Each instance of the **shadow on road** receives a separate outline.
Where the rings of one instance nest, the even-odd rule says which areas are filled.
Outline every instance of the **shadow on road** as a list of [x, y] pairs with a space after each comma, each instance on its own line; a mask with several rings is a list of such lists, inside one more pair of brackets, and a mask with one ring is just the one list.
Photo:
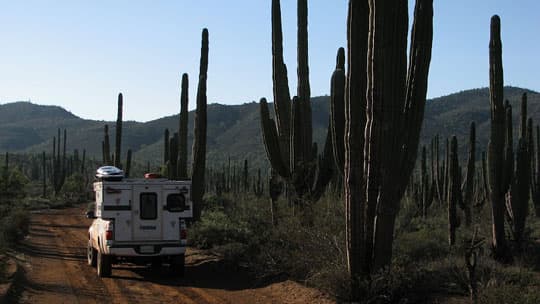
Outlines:
[[[232, 291], [243, 290], [261, 287], [286, 280], [284, 277], [261, 281], [257, 279], [244, 269], [221, 260], [210, 260], [194, 264], [186, 264], [184, 277], [179, 277], [172, 272], [165, 263], [161, 268], [156, 268], [141, 266], [124, 265], [122, 264], [113, 266], [112, 278], [130, 281], [145, 281], [160, 285], [212, 289], [220, 289]], [[125, 270], [133, 272], [137, 276], [126, 276], [115, 274], [115, 270]]]

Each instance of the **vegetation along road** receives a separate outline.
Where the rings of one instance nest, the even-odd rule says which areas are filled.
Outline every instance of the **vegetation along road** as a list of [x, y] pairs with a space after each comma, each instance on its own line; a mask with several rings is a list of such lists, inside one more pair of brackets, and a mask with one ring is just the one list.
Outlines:
[[320, 293], [291, 281], [282, 281], [255, 285], [248, 274], [232, 266], [228, 266], [219, 259], [195, 250], [188, 250], [185, 278], [178, 278], [170, 275], [167, 268], [155, 269], [127, 264], [114, 265], [111, 278], [99, 278], [93, 268], [86, 264], [86, 247], [87, 231], [90, 221], [83, 217], [85, 205], [73, 208], [32, 213], [29, 237], [22, 243], [24, 275], [17, 282], [8, 299], [9, 303], [192, 303], [331, 303], [329, 299]]

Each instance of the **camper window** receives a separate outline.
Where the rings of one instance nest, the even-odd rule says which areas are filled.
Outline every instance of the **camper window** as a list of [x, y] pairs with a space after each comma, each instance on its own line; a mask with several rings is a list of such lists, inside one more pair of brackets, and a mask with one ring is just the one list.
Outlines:
[[155, 193], [141, 193], [140, 196], [140, 218], [144, 220], [152, 220], [157, 218], [157, 194]]
[[167, 197], [167, 202], [166, 209], [170, 212], [182, 212], [186, 210], [187, 210], [185, 202], [185, 198], [183, 194], [177, 194], [179, 193], [175, 194], [169, 194]]

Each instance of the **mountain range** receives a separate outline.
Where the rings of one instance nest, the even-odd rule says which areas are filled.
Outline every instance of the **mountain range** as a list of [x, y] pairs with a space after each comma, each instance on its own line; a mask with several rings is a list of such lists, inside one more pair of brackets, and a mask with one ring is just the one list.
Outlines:
[[[112, 145], [114, 145], [115, 122], [83, 119], [60, 107], [39, 105], [28, 102], [14, 102], [0, 105], [0, 151], [23, 153], [31, 153], [52, 152], [53, 137], [57, 134], [59, 128], [67, 130], [67, 147], [68, 151], [85, 149], [88, 155], [101, 160], [101, 147], [104, 125], [109, 125], [109, 133]], [[246, 158], [254, 166], [266, 166], [267, 162], [260, 129], [259, 104], [254, 102], [240, 105], [208, 104], [208, 122], [207, 157], [210, 165], [220, 165], [229, 159], [239, 162]], [[460, 154], [464, 156], [470, 122], [475, 121], [477, 125], [477, 151], [485, 151], [489, 134], [489, 121], [490, 115], [489, 92], [487, 88], [464, 91], [428, 100], [426, 106], [421, 138], [421, 144], [429, 143], [430, 139], [438, 133], [443, 138], [456, 134], [460, 143]], [[165, 129], [169, 129], [172, 133], [178, 131], [178, 114], [146, 122], [124, 121], [122, 149], [124, 155], [128, 148], [133, 149], [134, 161], [147, 162], [157, 165], [161, 162], [163, 151], [163, 139]], [[513, 106], [514, 124], [518, 124], [519, 106], [522, 94], [528, 93], [528, 114], [537, 124], [540, 120], [540, 93], [517, 87], [505, 87], [504, 94]], [[329, 96], [312, 97], [312, 106], [314, 139], [322, 145], [328, 124]], [[193, 122], [194, 112], [190, 111], [189, 118], [188, 144], [191, 148], [193, 133]], [[116, 111], [115, 107], [110, 111]]]

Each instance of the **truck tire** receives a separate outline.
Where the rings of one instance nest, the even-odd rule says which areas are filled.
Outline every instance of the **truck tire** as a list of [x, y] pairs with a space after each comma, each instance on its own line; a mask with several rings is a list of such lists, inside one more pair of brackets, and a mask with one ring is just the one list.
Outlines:
[[185, 271], [185, 256], [186, 255], [182, 254], [180, 255], [174, 256], [171, 258], [170, 269], [173, 275], [179, 276], [180, 277], [184, 277]]
[[97, 273], [99, 277], [108, 277], [110, 276], [112, 271], [111, 270], [112, 265], [111, 264], [111, 257], [107, 255], [103, 254], [99, 251], [98, 250], [97, 257]]
[[93, 247], [90, 240], [88, 241], [87, 250], [87, 262], [89, 266], [96, 267], [97, 263], [97, 252]]
[[156, 269], [157, 269], [161, 268], [162, 264], [162, 259], [159, 257], [154, 257], [153, 259], [152, 257], [151, 264], [151, 268]]

